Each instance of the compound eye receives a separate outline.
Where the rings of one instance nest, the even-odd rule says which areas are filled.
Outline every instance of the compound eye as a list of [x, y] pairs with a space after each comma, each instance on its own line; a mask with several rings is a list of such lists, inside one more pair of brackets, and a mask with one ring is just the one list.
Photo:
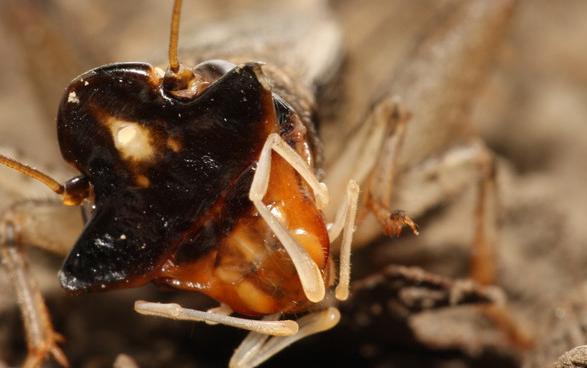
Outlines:
[[163, 76], [163, 89], [168, 95], [181, 100], [190, 100], [200, 95], [211, 85], [231, 70], [237, 66], [225, 60], [209, 60], [199, 64], [192, 69], [182, 69], [177, 73], [169, 71]]

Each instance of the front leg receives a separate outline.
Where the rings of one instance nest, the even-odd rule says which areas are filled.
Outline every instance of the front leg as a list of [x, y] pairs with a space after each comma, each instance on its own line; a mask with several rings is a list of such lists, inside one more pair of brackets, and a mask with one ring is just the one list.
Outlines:
[[343, 231], [343, 237], [339, 253], [339, 277], [338, 284], [335, 291], [335, 297], [339, 300], [345, 300], [349, 297], [350, 274], [351, 267], [350, 262], [352, 243], [352, 236], [355, 230], [355, 225], [358, 206], [359, 192], [359, 186], [354, 180], [350, 180], [347, 186], [347, 191], [344, 202], [338, 210], [334, 223], [331, 224], [328, 231], [330, 243], [333, 243]]
[[[495, 263], [497, 239], [497, 198], [495, 177], [496, 173], [494, 156], [480, 141], [474, 140], [469, 143], [452, 149], [440, 157], [428, 160], [404, 173], [397, 184], [399, 189], [393, 198], [394, 202], [416, 215], [421, 215], [434, 206], [451, 200], [469, 188], [476, 187], [477, 195], [474, 208], [471, 214], [474, 236], [471, 243], [470, 270], [470, 278], [482, 285], [490, 285], [496, 283], [496, 267]], [[485, 313], [508, 337], [517, 347], [526, 348], [531, 345], [531, 340], [521, 328], [516, 324], [507, 308], [502, 305], [491, 305], [482, 307]]]
[[261, 364], [276, 354], [297, 341], [311, 335], [326, 331], [337, 325], [340, 319], [340, 312], [335, 308], [329, 308], [325, 310], [311, 313], [297, 320], [299, 326], [299, 330], [296, 334], [289, 336], [269, 337], [266, 335], [253, 332], [249, 334], [237, 349], [231, 358], [229, 365], [230, 368], [252, 368]]
[[140, 314], [178, 320], [201, 322], [209, 324], [220, 324], [251, 331], [265, 335], [284, 336], [292, 335], [298, 333], [298, 325], [293, 321], [289, 320], [261, 321], [252, 319], [235, 317], [222, 313], [218, 313], [207, 311], [200, 311], [183, 307], [175, 303], [162, 303], [142, 301], [140, 300], [135, 302], [134, 308], [136, 312]]
[[398, 235], [404, 226], [408, 226], [414, 233], [419, 234], [415, 222], [402, 211], [390, 209], [391, 196], [394, 192], [397, 160], [405, 135], [407, 124], [411, 116], [398, 97], [386, 98], [376, 105], [373, 110], [365, 120], [361, 128], [349, 141], [345, 150], [328, 169], [327, 184], [332, 193], [334, 198], [342, 198], [342, 184], [352, 179], [367, 187], [363, 200], [365, 205], [359, 216], [359, 222], [366, 218], [368, 213], [372, 213], [381, 225], [387, 235]]

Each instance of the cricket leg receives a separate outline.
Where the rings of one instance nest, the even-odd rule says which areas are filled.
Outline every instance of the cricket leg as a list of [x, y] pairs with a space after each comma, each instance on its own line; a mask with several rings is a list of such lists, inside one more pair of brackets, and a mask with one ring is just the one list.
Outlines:
[[325, 310], [311, 313], [297, 320], [299, 327], [299, 331], [293, 335], [267, 338], [267, 336], [256, 333], [250, 333], [236, 350], [229, 363], [229, 367], [234, 368], [250, 368], [258, 366], [278, 353], [290, 345], [301, 339], [314, 334], [326, 331], [337, 325], [340, 319], [340, 312], [335, 308], [329, 308]]
[[20, 227], [19, 223], [13, 222], [8, 215], [2, 219], [1, 224], [2, 238], [0, 242], [0, 252], [3, 264], [15, 291], [17, 302], [20, 308], [26, 335], [28, 354], [23, 366], [28, 368], [39, 367], [51, 356], [63, 367], [69, 366], [68, 360], [58, 345], [63, 339], [53, 328], [48, 310], [38, 286], [34, 279], [30, 274], [23, 248], [20, 239], [24, 237], [22, 233], [27, 231]]
[[497, 239], [497, 206], [496, 173], [495, 161], [493, 156], [489, 151], [483, 150], [478, 157], [478, 165], [477, 194], [476, 203], [474, 211], [475, 224], [470, 263], [470, 275], [472, 279], [482, 285], [490, 285], [496, 283], [495, 246]]
[[418, 230], [414, 221], [401, 210], [395, 210], [391, 208], [391, 198], [395, 188], [395, 180], [397, 169], [397, 159], [405, 136], [406, 126], [410, 116], [406, 110], [401, 104], [396, 102], [395, 109], [393, 129], [383, 143], [379, 155], [379, 159], [370, 172], [366, 194], [366, 207], [372, 212], [383, 227], [385, 234], [389, 236], [399, 236], [404, 226], [409, 227], [415, 235], [418, 235]]
[[339, 277], [338, 284], [335, 291], [335, 297], [339, 300], [346, 300], [349, 294], [350, 274], [351, 267], [350, 263], [352, 236], [354, 232], [356, 219], [359, 195], [359, 186], [354, 180], [350, 180], [347, 186], [347, 191], [344, 202], [337, 212], [334, 223], [332, 223], [328, 230], [330, 243], [333, 243], [342, 231], [343, 239], [340, 246], [339, 257]]
[[[472, 244], [470, 263], [470, 274], [472, 279], [482, 285], [494, 284], [496, 280], [495, 252], [497, 241], [497, 207], [495, 175], [495, 164], [493, 154], [479, 141], [473, 141], [468, 144], [452, 149], [440, 157], [428, 160], [404, 173], [398, 183], [399, 190], [393, 200], [399, 206], [403, 206], [416, 216], [420, 215], [437, 204], [449, 201], [460, 193], [474, 185], [478, 188], [474, 214], [474, 236]], [[481, 307], [486, 315], [504, 332], [515, 345], [525, 348], [529, 346], [530, 340], [523, 331], [517, 325], [504, 305], [494, 305]]]
[[[416, 234], [418, 233], [416, 225], [412, 219], [405, 215], [403, 211], [391, 210], [390, 205], [392, 193], [394, 192], [397, 157], [405, 135], [406, 125], [410, 118], [410, 114], [404, 107], [398, 98], [386, 98], [375, 107], [359, 131], [349, 142], [344, 152], [329, 169], [328, 186], [332, 193], [334, 198], [341, 198], [340, 185], [336, 183], [346, 182], [351, 178], [361, 184], [368, 183], [365, 198], [366, 208], [375, 215], [387, 235], [398, 235], [404, 226], [408, 226]], [[362, 213], [359, 217], [363, 219], [366, 213]]]
[[[495, 246], [497, 242], [497, 236], [498, 204], [496, 182], [496, 165], [494, 156], [489, 151], [485, 151], [479, 157], [478, 163], [479, 173], [477, 185], [477, 197], [474, 215], [475, 219], [475, 229], [470, 262], [470, 274], [472, 279], [482, 285], [490, 285], [496, 283], [496, 259]], [[508, 337], [517, 347], [525, 350], [531, 348], [533, 344], [533, 339], [517, 325], [506, 305], [490, 305], [482, 307], [485, 313]]]
[[298, 274], [303, 289], [308, 300], [315, 303], [321, 301], [325, 295], [325, 285], [319, 268], [302, 246], [296, 241], [271, 212], [269, 208], [262, 202], [268, 188], [271, 166], [271, 155], [274, 150], [299, 173], [313, 190], [319, 209], [327, 205], [329, 196], [327, 187], [319, 181], [301, 157], [277, 134], [270, 134], [263, 147], [260, 155], [249, 193], [249, 198], [253, 203], [259, 213], [284, 247], [291, 259]]
[[405, 122], [400, 121], [393, 135], [389, 137], [382, 149], [380, 155], [381, 159], [373, 169], [368, 180], [366, 206], [376, 218], [383, 227], [384, 231], [387, 236], [400, 236], [404, 226], [408, 226], [415, 235], [419, 234], [416, 223], [401, 210], [395, 210], [391, 208], [391, 198], [396, 186], [396, 181], [397, 159], [405, 131]]
[[[309, 300], [315, 302], [322, 300], [324, 296], [324, 283], [316, 265], [302, 248], [293, 239], [266, 207], [262, 201], [267, 189], [271, 164], [271, 151], [275, 151], [282, 157], [303, 177], [313, 190], [316, 196], [319, 207], [326, 207], [329, 195], [326, 186], [318, 181], [314, 174], [297, 153], [283, 141], [279, 135], [271, 134], [268, 138], [261, 153], [257, 170], [255, 174], [249, 195], [261, 215], [267, 222], [290, 255], [297, 270], [305, 292]], [[332, 243], [343, 231], [343, 241], [341, 247], [340, 277], [336, 293], [337, 298], [343, 300], [348, 297], [348, 291], [350, 275], [350, 259], [352, 236], [354, 229], [359, 191], [359, 186], [353, 179], [348, 182], [344, 203], [341, 206], [329, 231], [329, 238]]]
[[283, 336], [288, 336], [298, 332], [298, 326], [296, 322], [290, 320], [274, 321], [267, 321], [233, 317], [225, 314], [194, 310], [182, 307], [174, 303], [161, 303], [141, 301], [136, 301], [134, 307], [136, 312], [141, 314], [160, 317], [177, 320], [204, 322], [215, 324], [221, 324], [256, 332], [264, 335]]
[[[207, 310], [208, 311], [206, 312], [219, 314], [229, 316], [233, 313], [233, 310], [227, 304], [221, 303], [218, 307], [214, 307]], [[212, 325], [216, 325], [217, 323], [209, 321], [206, 321], [207, 324]]]
[[[247, 367], [246, 363], [253, 359], [269, 338], [270, 336], [266, 334], [251, 332], [246, 337], [235, 350], [230, 360], [229, 365], [230, 368], [241, 367]], [[279, 313], [275, 314], [269, 315], [263, 318], [264, 321], [275, 321], [279, 319], [280, 315]]]
[[[29, 353], [23, 367], [39, 367], [51, 354], [57, 362], [63, 366], [68, 366], [67, 360], [57, 343], [61, 341], [60, 335], [54, 331], [49, 314], [38, 285], [30, 274], [27, 262], [24, 245], [38, 247], [57, 254], [66, 254], [74, 242], [83, 224], [77, 208], [65, 207], [59, 202], [48, 200], [26, 200], [13, 205], [0, 216], [0, 257], [15, 291], [17, 302], [22, 314]], [[59, 230], [55, 230], [55, 223], [60, 224]]]

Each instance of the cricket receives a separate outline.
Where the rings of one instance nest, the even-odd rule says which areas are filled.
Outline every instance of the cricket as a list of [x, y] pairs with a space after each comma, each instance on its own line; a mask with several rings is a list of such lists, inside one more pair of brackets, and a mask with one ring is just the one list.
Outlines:
[[[283, 12], [269, 5], [250, 16], [238, 16], [183, 32], [183, 25], [192, 21], [181, 0], [168, 1], [169, 15], [160, 14], [162, 22], [169, 22], [169, 43], [151, 45], [166, 59], [117, 61], [72, 76], [56, 109], [56, 142], [63, 159], [76, 174], [70, 177], [20, 156], [0, 151], [0, 184], [15, 192], [45, 191], [46, 200], [23, 199], [7, 204], [0, 216], [0, 256], [21, 316], [27, 352], [22, 367], [75, 366], [68, 357], [68, 346], [75, 343], [54, 322], [43, 291], [30, 269], [27, 248], [36, 247], [64, 256], [53, 281], [65, 298], [153, 286], [185, 295], [200, 294], [217, 305], [201, 309], [178, 302], [135, 299], [133, 312], [162, 324], [194, 324], [194, 335], [203, 324], [246, 331], [246, 335], [225, 359], [227, 367], [254, 367], [270, 362], [302, 341], [336, 331], [342, 325], [355, 323], [353, 312], [368, 300], [386, 297], [407, 313], [470, 305], [516, 352], [532, 348], [535, 339], [517, 322], [498, 283], [496, 257], [498, 240], [499, 192], [496, 181], [500, 169], [495, 157], [473, 127], [470, 116], [475, 97], [483, 87], [511, 21], [517, 0], [453, 1], [432, 17], [434, 26], [418, 28], [416, 45], [405, 46], [401, 54], [365, 60], [346, 55], [353, 36], [343, 32], [329, 1], [302, 1]], [[362, 260], [353, 261], [376, 242], [406, 239], [417, 243], [430, 213], [468, 189], [474, 193], [466, 227], [471, 228], [466, 280], [457, 280], [414, 267], [390, 266], [380, 273], [364, 271]], [[394, 62], [394, 72], [383, 75], [377, 67]], [[76, 221], [62, 209], [77, 206]], [[117, 366], [130, 368], [143, 365], [138, 361]], [[361, 278], [352, 277], [357, 266]]]

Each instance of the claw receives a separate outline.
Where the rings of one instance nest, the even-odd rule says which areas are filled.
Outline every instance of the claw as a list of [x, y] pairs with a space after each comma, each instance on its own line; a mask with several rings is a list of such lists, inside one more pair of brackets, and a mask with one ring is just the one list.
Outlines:
[[367, 206], [376, 217], [377, 219], [383, 227], [384, 233], [388, 236], [393, 236], [398, 237], [401, 233], [405, 225], [410, 228], [414, 235], [419, 235], [419, 232], [417, 224], [401, 210], [390, 211], [389, 206], [384, 204], [377, 200], [371, 197], [368, 197], [367, 202]]
[[414, 235], [419, 235], [419, 231], [416, 223], [400, 209], [391, 213], [387, 221], [385, 221], [384, 228], [385, 234], [388, 236], [394, 236], [396, 237], [400, 235], [402, 230], [404, 226], [408, 226]]
[[53, 332], [48, 336], [46, 340], [42, 345], [35, 348], [30, 348], [25, 361], [23, 364], [23, 368], [36, 368], [41, 367], [44, 362], [51, 356], [61, 367], [67, 368], [70, 366], [67, 358], [64, 352], [57, 344], [64, 341], [63, 336], [55, 332]]

